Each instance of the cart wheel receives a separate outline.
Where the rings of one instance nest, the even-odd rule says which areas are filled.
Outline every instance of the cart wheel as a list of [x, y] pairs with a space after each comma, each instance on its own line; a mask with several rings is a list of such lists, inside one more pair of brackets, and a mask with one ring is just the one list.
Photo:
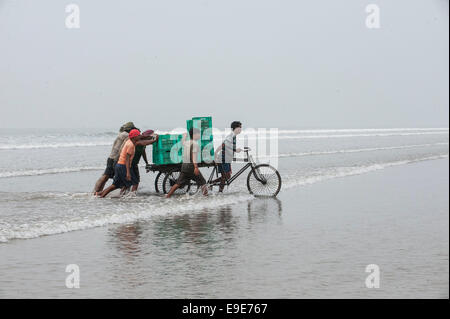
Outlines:
[[162, 186], [165, 174], [161, 172], [158, 172], [158, 174], [156, 176], [154, 184], [156, 193], [159, 193], [163, 191], [163, 187]]
[[199, 187], [197, 183], [193, 181], [190, 181], [189, 184], [189, 195], [194, 195], [198, 192], [201, 187]]
[[[166, 174], [163, 180], [163, 184], [162, 187], [164, 194], [167, 194], [170, 190], [173, 185], [175, 185], [178, 178], [180, 174], [180, 171], [173, 171]], [[190, 186], [192, 185], [188, 184], [181, 187], [180, 187], [176, 190], [174, 194], [184, 194], [188, 192], [189, 192]]]

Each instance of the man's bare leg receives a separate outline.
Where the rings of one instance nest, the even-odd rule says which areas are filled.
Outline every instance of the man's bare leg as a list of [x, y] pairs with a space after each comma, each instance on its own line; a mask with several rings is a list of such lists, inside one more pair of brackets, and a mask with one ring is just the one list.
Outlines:
[[176, 184], [172, 186], [172, 187], [166, 196], [166, 198], [170, 198], [172, 195], [180, 186], [179, 184]]
[[102, 192], [105, 185], [109, 178], [109, 176], [107, 175], [102, 175], [97, 181], [94, 188], [94, 193], [96, 194]]
[[231, 173], [227, 172], [229, 173], [222, 173], [220, 180], [219, 191], [219, 192], [223, 192], [224, 187], [227, 180], [230, 178], [231, 174]]
[[121, 188], [120, 194], [121, 196], [124, 195], [128, 190], [129, 192], [129, 187], [124, 186], [124, 187]]
[[203, 195], [206, 196], [208, 195], [208, 191], [206, 183], [205, 185], [202, 185], [201, 187]]
[[132, 192], [136, 192], [138, 188], [139, 184], [135, 184], [137, 185], [133, 185], [131, 190]]
[[100, 193], [99, 195], [102, 199], [103, 198], [112, 191], [116, 189], [116, 186], [113, 184], [107, 188]]

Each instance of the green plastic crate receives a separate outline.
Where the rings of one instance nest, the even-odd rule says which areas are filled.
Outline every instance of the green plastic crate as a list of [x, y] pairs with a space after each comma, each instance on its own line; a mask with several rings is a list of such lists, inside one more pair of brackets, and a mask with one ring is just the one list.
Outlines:
[[188, 132], [192, 127], [199, 129], [201, 133], [201, 140], [198, 142], [201, 150], [201, 154], [199, 160], [201, 162], [211, 162], [214, 158], [213, 136], [212, 127], [212, 117], [193, 117], [191, 120], [187, 120], [187, 128]]
[[180, 134], [166, 134], [164, 135], [160, 135], [157, 143], [153, 144], [152, 157], [153, 155], [153, 163], [158, 165], [169, 164], [176, 164], [182, 162], [182, 147], [181, 143], [182, 135]]
[[210, 141], [202, 141], [201, 146], [201, 160], [202, 162], [211, 163], [213, 160], [214, 162], [214, 145], [212, 140]]
[[211, 141], [213, 140], [212, 127], [212, 117], [194, 117], [190, 120], [187, 120], [187, 131], [188, 131], [193, 127], [200, 129], [201, 133], [201, 139], [204, 140]]

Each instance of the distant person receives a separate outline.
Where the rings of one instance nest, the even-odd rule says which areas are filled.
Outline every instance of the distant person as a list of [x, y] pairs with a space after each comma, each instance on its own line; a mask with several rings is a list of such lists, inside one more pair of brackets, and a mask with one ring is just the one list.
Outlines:
[[133, 159], [131, 163], [131, 168], [134, 173], [136, 180], [132, 187], [131, 191], [136, 192], [138, 188], [140, 181], [140, 177], [138, 165], [142, 156], [147, 167], [149, 165], [146, 152], [146, 145], [152, 144], [158, 140], [158, 135], [154, 135], [154, 130], [147, 130], [142, 133], [139, 140], [135, 146], [135, 153]]
[[187, 136], [185, 132], [182, 140], [183, 146], [183, 162], [181, 168], [181, 172], [179, 177], [166, 196], [166, 198], [170, 198], [172, 195], [179, 187], [184, 185], [193, 180], [197, 183], [198, 186], [202, 188], [202, 192], [206, 197], [207, 193], [206, 182], [200, 171], [198, 167], [197, 160], [197, 156], [200, 150], [200, 148], [197, 142], [200, 138], [200, 130], [196, 128], [190, 128], [189, 133], [190, 139], [186, 139]]
[[129, 132], [133, 129], [135, 129], [133, 122], [128, 122], [120, 127], [119, 133], [114, 142], [112, 147], [111, 152], [107, 160], [107, 165], [105, 170], [103, 174], [97, 181], [95, 185], [94, 190], [95, 195], [97, 195], [103, 190], [106, 183], [109, 179], [114, 177], [114, 169], [115, 165], [118, 160], [120, 153], [120, 149], [123, 143], [128, 137]]
[[127, 140], [121, 151], [118, 162], [115, 166], [115, 172], [113, 182], [113, 184], [101, 192], [99, 196], [103, 198], [112, 191], [118, 188], [122, 188], [121, 193], [122, 194], [128, 189], [129, 189], [136, 180], [134, 173], [131, 169], [131, 162], [134, 156], [135, 152], [135, 145], [140, 138], [140, 133], [138, 129], [133, 129], [128, 133], [129, 140]]
[[231, 176], [232, 171], [231, 167], [231, 163], [234, 158], [234, 154], [243, 151], [239, 148], [236, 148], [236, 136], [241, 133], [242, 129], [242, 123], [238, 121], [233, 121], [231, 124], [231, 128], [232, 132], [228, 135], [220, 146], [216, 150], [216, 162], [218, 166], [218, 171], [222, 174], [220, 178], [213, 181], [213, 183], [220, 181], [219, 192], [223, 192], [224, 187], [226, 182]]

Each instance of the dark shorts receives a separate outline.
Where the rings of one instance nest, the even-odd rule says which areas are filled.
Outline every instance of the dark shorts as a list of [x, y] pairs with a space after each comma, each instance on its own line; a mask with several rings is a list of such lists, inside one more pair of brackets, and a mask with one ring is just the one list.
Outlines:
[[131, 174], [132, 176], [132, 184], [135, 185], [139, 184], [140, 182], [140, 175], [138, 165], [132, 165], [131, 168], [131, 170], [134, 174], [134, 181], [133, 178], [133, 174]]
[[116, 164], [115, 167], [115, 173], [113, 183], [117, 188], [127, 187], [127, 188], [132, 186], [133, 185], [137, 185], [137, 180], [134, 172], [133, 169], [130, 169], [131, 181], [127, 180], [126, 177], [126, 166], [122, 164]]
[[109, 178], [113, 178], [115, 173], [115, 162], [112, 158], [108, 158], [107, 161], [107, 165], [105, 170], [103, 174], [108, 176]]
[[218, 169], [219, 173], [231, 173], [231, 164], [229, 163], [219, 163], [218, 165]]
[[187, 184], [190, 180], [194, 180], [197, 184], [199, 186], [206, 184], [206, 182], [202, 174], [196, 175], [193, 173], [181, 172], [178, 178], [176, 183], [179, 185], [183, 185]]

